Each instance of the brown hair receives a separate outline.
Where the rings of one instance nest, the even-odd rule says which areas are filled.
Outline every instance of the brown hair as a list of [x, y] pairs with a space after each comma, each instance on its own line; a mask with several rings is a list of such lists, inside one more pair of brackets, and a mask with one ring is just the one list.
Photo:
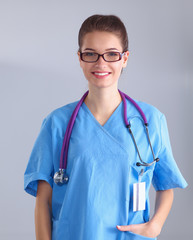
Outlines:
[[114, 15], [93, 15], [89, 17], [83, 22], [81, 27], [79, 31], [78, 39], [79, 49], [78, 51], [81, 51], [81, 49], [83, 42], [84, 36], [88, 33], [95, 31], [104, 31], [116, 34], [119, 38], [120, 38], [123, 49], [123, 52], [128, 51], [128, 44], [129, 44], [127, 32], [125, 27], [123, 23], [120, 19], [120, 18]]

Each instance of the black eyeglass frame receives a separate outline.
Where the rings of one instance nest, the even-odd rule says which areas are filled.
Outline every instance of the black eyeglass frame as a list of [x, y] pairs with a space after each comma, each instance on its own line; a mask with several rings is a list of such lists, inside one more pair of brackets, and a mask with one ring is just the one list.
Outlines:
[[[117, 51], [115, 52], [111, 51], [113, 52], [106, 52], [102, 54], [99, 54], [95, 52], [91, 52], [97, 54], [98, 56], [96, 60], [94, 61], [87, 61], [83, 60], [83, 54], [87, 53], [91, 53], [89, 52], [80, 52], [80, 58], [83, 62], [92, 63], [97, 62], [102, 55], [103, 60], [107, 62], [115, 62], [120, 61], [125, 53], [125, 52], [122, 53]], [[115, 61], [109, 61], [105, 60], [104, 55], [108, 53], [119, 53], [119, 59]]]

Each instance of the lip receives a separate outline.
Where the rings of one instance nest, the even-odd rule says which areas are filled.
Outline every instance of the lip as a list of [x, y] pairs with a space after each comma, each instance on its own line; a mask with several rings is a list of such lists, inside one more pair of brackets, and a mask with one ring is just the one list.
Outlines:
[[99, 79], [103, 79], [107, 77], [111, 74], [111, 72], [105, 71], [95, 71], [91, 73], [95, 76], [95, 77]]

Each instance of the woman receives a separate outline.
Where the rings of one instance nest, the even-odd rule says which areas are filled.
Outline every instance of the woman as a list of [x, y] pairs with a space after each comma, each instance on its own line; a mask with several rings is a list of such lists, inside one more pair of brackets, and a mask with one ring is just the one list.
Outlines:
[[[154, 239], [159, 235], [173, 203], [173, 188], [179, 187], [184, 188], [188, 185], [179, 171], [172, 154], [165, 117], [154, 107], [144, 103], [136, 101], [146, 116], [149, 126], [149, 133], [154, 155], [153, 159], [158, 158], [149, 166], [143, 166], [142, 162], [136, 165], [140, 157], [147, 163], [152, 163], [152, 152], [144, 128], [143, 120], [138, 110], [129, 100], [123, 101], [123, 96], [118, 89], [118, 82], [122, 69], [126, 67], [129, 54], [127, 33], [124, 25], [118, 17], [110, 15], [93, 15], [84, 21], [79, 32], [79, 48], [78, 55], [81, 67], [88, 82], [88, 92], [78, 112], [71, 136], [68, 153], [67, 172], [69, 176], [69, 182], [61, 186], [56, 185], [53, 180], [54, 173], [59, 169], [60, 154], [66, 129], [71, 116], [78, 102], [71, 103], [52, 112], [44, 121], [39, 135], [33, 149], [25, 174], [25, 190], [36, 197], [35, 217], [36, 239], [95, 240]], [[149, 204], [148, 191], [152, 182], [156, 192], [155, 214], [149, 220]], [[124, 121], [123, 115], [124, 103], [127, 108], [127, 119], [130, 124], [135, 140], [130, 135]]]

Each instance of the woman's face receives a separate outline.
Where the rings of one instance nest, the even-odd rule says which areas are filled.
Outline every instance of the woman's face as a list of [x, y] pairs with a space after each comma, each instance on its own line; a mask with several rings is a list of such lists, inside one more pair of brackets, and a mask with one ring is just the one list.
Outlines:
[[[85, 62], [80, 59], [80, 53], [78, 53], [79, 57], [80, 65], [88, 82], [90, 87], [104, 88], [108, 87], [113, 86], [117, 87], [118, 80], [121, 74], [122, 68], [126, 67], [129, 52], [127, 51], [120, 61], [114, 62], [106, 62], [101, 56], [97, 62], [91, 63]], [[88, 33], [84, 36], [83, 43], [81, 49], [82, 53], [86, 52], [97, 53], [102, 54], [106, 52], [118, 52], [122, 53], [123, 50], [120, 39], [116, 35], [112, 33], [107, 32], [93, 31], [95, 32]]]

